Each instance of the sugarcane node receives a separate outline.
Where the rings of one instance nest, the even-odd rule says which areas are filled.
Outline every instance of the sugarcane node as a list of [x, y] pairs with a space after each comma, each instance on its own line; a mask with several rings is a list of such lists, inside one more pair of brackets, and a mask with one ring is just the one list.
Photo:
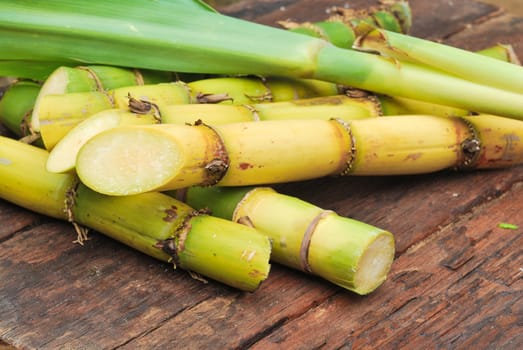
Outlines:
[[308, 261], [309, 250], [311, 242], [311, 240], [317, 226], [322, 219], [329, 215], [333, 214], [334, 212], [330, 210], [324, 210], [313, 218], [307, 227], [304, 233], [300, 247], [300, 263], [301, 269], [305, 272], [309, 273], [313, 273], [312, 269]]
[[217, 94], [209, 93], [204, 93], [200, 92], [196, 95], [196, 99], [198, 103], [207, 104], [214, 104], [226, 101], [229, 101], [234, 102], [234, 99], [226, 93]]
[[171, 262], [172, 262], [175, 268], [179, 265], [179, 259], [176, 244], [174, 238], [171, 237], [164, 240], [157, 241], [153, 246], [154, 248], [158, 248], [164, 252], [172, 258]]
[[65, 194], [64, 205], [64, 212], [67, 217], [67, 221], [72, 224], [74, 228], [77, 235], [76, 239], [72, 242], [83, 246], [85, 241], [90, 239], [88, 236], [89, 229], [78, 224], [75, 219], [73, 209], [75, 207], [77, 195], [77, 191], [80, 184], [80, 182], [78, 181], [67, 190]]
[[216, 179], [211, 181], [214, 184], [218, 182], [224, 175], [228, 168], [228, 163], [222, 159], [216, 158], [215, 158], [205, 165], [205, 169], [208, 175], [214, 179]]
[[158, 105], [152, 102], [142, 99], [136, 99], [128, 92], [127, 98], [129, 99], [128, 106], [130, 111], [134, 113], [143, 115], [144, 114], [149, 114], [152, 110], [153, 116], [157, 122], [161, 122], [161, 114]]
[[472, 165], [475, 161], [479, 155], [481, 149], [481, 145], [480, 141], [476, 138], [472, 137], [473, 138], [468, 138], [464, 140], [461, 144], [461, 148], [464, 155], [464, 157], [463, 166], [468, 167]]
[[463, 157], [461, 164], [458, 164], [457, 168], [462, 169], [473, 168], [476, 162], [480, 155], [481, 147], [481, 142], [478, 134], [476, 130], [472, 124], [467, 120], [463, 118], [458, 118], [467, 125], [470, 135], [470, 136], [463, 140], [460, 146], [462, 151]]
[[105, 89], [102, 82], [98, 76], [95, 71], [93, 71], [90, 67], [84, 66], [79, 66], [75, 68], [77, 68], [86, 71], [90, 77], [94, 80], [96, 86], [96, 90], [101, 92], [105, 92]]
[[253, 119], [253, 121], [260, 121], [260, 119], [258, 111], [254, 106], [247, 104], [243, 104], [242, 106], [251, 112]]
[[214, 151], [215, 157], [204, 166], [206, 172], [207, 178], [202, 181], [202, 186], [212, 186], [217, 184], [225, 175], [228, 169], [230, 164], [230, 160], [224, 143], [218, 132], [214, 128], [209, 125], [204, 123], [200, 119], [195, 126], [201, 126], [209, 128], [215, 134], [216, 138], [215, 153]]
[[145, 83], [143, 75], [140, 70], [136, 69], [133, 69], [133, 73], [135, 78], [136, 85], [144, 85]]
[[350, 148], [347, 157], [346, 163], [344, 168], [339, 174], [339, 176], [344, 176], [348, 175], [351, 171], [355, 160], [357, 151], [355, 146], [356, 142], [350, 125], [348, 122], [338, 118], [330, 119], [340, 125], [342, 129], [346, 132], [349, 138], [350, 142]]

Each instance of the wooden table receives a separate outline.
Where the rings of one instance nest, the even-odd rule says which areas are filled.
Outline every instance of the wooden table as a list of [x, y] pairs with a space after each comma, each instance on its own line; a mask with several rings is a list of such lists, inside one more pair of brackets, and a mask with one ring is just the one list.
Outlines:
[[[479, 349], [523, 349], [523, 166], [510, 169], [461, 173], [449, 171], [420, 176], [331, 178], [279, 186], [280, 191], [300, 197], [323, 207], [392, 231], [397, 239], [397, 256], [387, 281], [370, 296], [361, 297], [314, 277], [274, 264], [268, 280], [254, 293], [243, 293], [212, 281], [206, 284], [191, 278], [188, 274], [136, 252], [97, 233], [83, 246], [71, 243], [77, 235], [71, 225], [40, 216], [0, 200], [0, 340], [0, 349], [10, 344], [21, 349], [315, 349], [396, 349], [400, 348]], [[411, 0], [415, 23], [411, 34], [474, 50], [484, 48], [499, 42], [512, 44], [523, 58], [523, 20], [478, 1]], [[280, 19], [310, 20], [323, 19], [328, 6], [348, 4], [355, 7], [370, 5], [375, 1], [281, 0], [252, 0], [221, 9], [228, 14], [271, 25]], [[501, 221], [519, 225], [517, 231], [498, 228]]]

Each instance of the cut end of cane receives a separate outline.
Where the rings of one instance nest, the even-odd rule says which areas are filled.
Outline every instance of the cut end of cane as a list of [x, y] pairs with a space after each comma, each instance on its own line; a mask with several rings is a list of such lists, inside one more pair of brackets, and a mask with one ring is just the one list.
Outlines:
[[40, 131], [40, 120], [39, 116], [40, 102], [45, 95], [52, 94], [61, 94], [65, 93], [65, 87], [69, 80], [67, 71], [68, 67], [60, 67], [55, 70], [46, 80], [42, 86], [35, 102], [34, 108], [31, 117], [31, 126], [32, 130], [36, 131]]
[[385, 280], [393, 262], [395, 249], [394, 248], [394, 240], [393, 235], [385, 232], [377, 237], [370, 243], [360, 259], [357, 269], [354, 274], [354, 283], [355, 287], [354, 291], [359, 294], [364, 295], [368, 294], [378, 288]]
[[165, 184], [176, 174], [182, 163], [180, 145], [173, 139], [164, 137], [154, 129], [143, 128], [125, 127], [102, 132], [91, 139], [81, 148], [77, 156], [76, 167], [77, 172], [82, 182], [93, 190], [106, 195], [129, 195], [147, 192], [160, 188]]
[[75, 166], [78, 153], [82, 146], [90, 139], [101, 132], [117, 127], [121, 121], [117, 111], [111, 111], [107, 110], [102, 113], [98, 113], [87, 119], [79, 124], [69, 132], [57, 144], [50, 152], [46, 165], [48, 171], [56, 173], [61, 173], [73, 170]]

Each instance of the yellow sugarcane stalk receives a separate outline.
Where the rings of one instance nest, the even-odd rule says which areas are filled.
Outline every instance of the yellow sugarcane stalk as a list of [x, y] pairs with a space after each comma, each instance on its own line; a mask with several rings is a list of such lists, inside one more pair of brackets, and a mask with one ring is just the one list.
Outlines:
[[269, 237], [272, 243], [271, 260], [299, 270], [319, 276], [342, 287], [360, 294], [367, 294], [374, 290], [384, 281], [391, 266], [394, 256], [394, 238], [390, 232], [349, 218], [342, 217], [332, 211], [323, 209], [292, 196], [283, 195], [268, 187], [205, 187], [196, 186], [173, 193], [194, 208], [209, 208], [213, 215], [255, 227]]
[[[379, 100], [372, 96], [358, 97], [351, 97], [344, 95], [334, 95], [307, 99], [246, 105], [210, 104], [180, 104], [163, 106], [158, 109], [162, 123], [173, 124], [193, 123], [199, 120], [212, 125], [244, 121], [293, 119], [324, 119], [337, 118], [347, 120], [380, 116], [381, 110]], [[78, 124], [63, 137], [50, 152], [47, 169], [53, 172], [63, 172], [73, 170], [76, 159], [76, 154], [84, 143], [93, 136], [101, 132], [118, 126], [132, 124], [154, 124], [157, 120], [151, 115], [134, 113], [119, 109], [107, 109], [95, 114]]]
[[0, 136], [0, 198], [42, 214], [72, 222], [80, 233], [81, 237], [85, 235], [85, 227], [91, 228], [155, 258], [167, 262], [172, 262], [177, 267], [197, 273], [245, 291], [254, 291], [269, 274], [270, 242], [266, 236], [253, 228], [210, 216], [201, 211], [197, 211], [185, 204], [167, 195], [155, 192], [126, 197], [105, 196], [88, 189], [80, 183], [74, 174], [58, 174], [50, 173], [45, 170], [48, 153], [40, 148]]
[[[331, 175], [385, 175], [425, 173], [450, 168], [500, 167], [507, 164], [486, 161], [476, 164], [478, 159], [490, 156], [478, 130], [475, 125], [495, 125], [485, 143], [495, 139], [495, 146], [502, 153], [509, 149], [520, 150], [523, 122], [486, 115], [476, 118], [417, 116], [402, 116], [364, 119], [347, 122], [335, 120], [298, 120], [249, 122], [210, 126], [199, 124], [194, 126], [169, 124], [123, 127], [106, 131], [90, 139], [78, 153], [76, 169], [83, 182], [98, 192], [114, 195], [125, 195], [156, 190], [168, 190], [200, 184], [230, 186], [275, 183], [304, 180]], [[523, 159], [523, 152], [512, 152], [516, 155], [510, 159], [509, 164], [519, 164]]]
[[46, 149], [50, 150], [76, 125], [90, 116], [100, 111], [113, 108], [129, 109], [129, 107], [137, 109], [139, 113], [147, 113], [159, 115], [159, 106], [178, 103], [190, 103], [191, 95], [182, 83], [162, 83], [144, 85], [128, 86], [102, 92], [97, 91], [62, 94], [52, 94], [43, 96], [35, 108], [38, 112], [40, 126], [39, 130]]

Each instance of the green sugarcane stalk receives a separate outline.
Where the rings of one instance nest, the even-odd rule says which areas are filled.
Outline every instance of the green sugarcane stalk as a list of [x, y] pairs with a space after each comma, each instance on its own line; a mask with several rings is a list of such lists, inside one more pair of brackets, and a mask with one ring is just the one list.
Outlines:
[[472, 52], [456, 48], [442, 44], [386, 30], [374, 28], [357, 38], [353, 47], [358, 50], [371, 52], [400, 61], [408, 61], [423, 64], [474, 82], [509, 91], [523, 93], [523, 70], [520, 66], [493, 59], [485, 55], [478, 55]]
[[391, 2], [381, 6], [359, 11], [337, 7], [330, 9], [329, 13], [333, 13], [326, 20], [315, 22], [306, 22], [298, 23], [290, 21], [279, 21], [278, 24], [290, 31], [323, 39], [330, 42], [336, 46], [341, 48], [350, 49], [358, 36], [363, 34], [359, 32], [359, 24], [363, 22], [374, 27], [381, 28], [396, 32], [404, 33], [408, 33], [412, 24], [411, 11], [408, 2], [402, 1]]
[[53, 174], [45, 170], [48, 153], [39, 148], [0, 136], [0, 198], [41, 214], [56, 218], [73, 222], [78, 230], [83, 230], [79, 225], [94, 229], [133, 248], [160, 260], [173, 263], [177, 267], [197, 273], [245, 291], [254, 291], [267, 276], [269, 271], [270, 243], [267, 237], [253, 228], [210, 216], [195, 210], [183, 203], [167, 195], [159, 193], [151, 193], [127, 197], [110, 197], [94, 192], [83, 186], [73, 174]]
[[167, 190], [199, 185], [241, 186], [298, 181], [332, 175], [385, 175], [426, 173], [450, 168], [465, 169], [477, 169], [509, 166], [523, 162], [523, 121], [488, 115], [464, 117], [404, 116], [360, 119], [349, 122], [335, 120], [289, 120], [249, 122], [209, 126], [199, 123], [193, 126], [163, 124], [139, 126], [124, 126], [102, 132], [88, 140], [78, 152], [76, 170], [83, 182], [95, 191], [110, 195], [126, 195], [156, 190]]
[[[84, 6], [73, 0], [53, 0], [49, 1], [6, 2], [0, 3], [0, 59], [14, 59], [69, 60], [75, 63], [103, 64], [181, 72], [221, 74], [251, 74], [265, 76], [283, 76], [323, 80], [389, 95], [395, 95], [478, 111], [517, 118], [521, 118], [523, 107], [522, 94], [473, 82], [474, 77], [467, 74], [446, 74], [439, 70], [407, 62], [401, 63], [376, 55], [338, 48], [323, 40], [220, 15], [201, 2], [192, 0], [166, 1], [158, 0], [153, 3], [143, 0], [131, 0], [121, 4], [109, 4], [101, 0], [95, 0]], [[508, 75], [510, 81], [523, 74], [523, 68], [510, 65], [519, 69]], [[467, 57], [467, 65], [476, 66], [478, 55]], [[506, 63], [490, 60], [489, 67], [501, 67]], [[194, 30], [194, 23], [198, 23], [198, 30]], [[456, 76], [467, 76], [466, 80]], [[36, 44], [40, 50], [33, 50]]]
[[319, 276], [344, 288], [362, 295], [370, 293], [380, 286], [386, 278], [394, 257], [394, 239], [392, 233], [352, 219], [339, 216], [335, 212], [323, 209], [294, 197], [283, 195], [268, 187], [192, 187], [172, 194], [180, 198], [194, 208], [203, 209], [210, 209], [213, 215], [252, 226], [266, 234], [272, 242], [271, 260], [299, 270]]
[[[42, 108], [43, 100], [47, 97], [68, 93], [87, 92], [95, 91], [103, 95], [108, 91], [123, 87], [152, 84], [169, 81], [170, 73], [145, 70], [140, 71], [109, 66], [97, 65], [84, 66], [72, 67], [62, 66], [53, 71], [43, 84], [36, 100], [30, 120], [31, 124], [31, 129], [36, 132], [40, 132], [40, 112]], [[78, 106], [86, 111], [93, 109], [92, 102], [86, 106]], [[70, 117], [67, 112], [63, 112], [71, 118], [79, 113], [73, 112]], [[103, 97], [96, 100], [104, 100]]]
[[23, 139], [30, 143], [34, 142], [39, 138], [31, 128], [30, 118], [42, 84], [31, 81], [20, 80], [12, 83], [0, 99], [0, 122], [18, 137]]

